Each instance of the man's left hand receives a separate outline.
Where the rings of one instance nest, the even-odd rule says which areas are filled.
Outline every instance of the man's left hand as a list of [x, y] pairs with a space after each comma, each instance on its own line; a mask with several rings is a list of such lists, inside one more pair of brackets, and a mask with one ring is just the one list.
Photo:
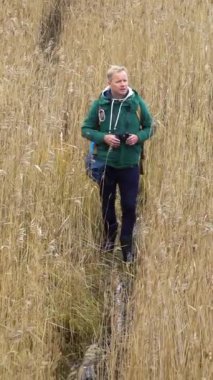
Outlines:
[[126, 143], [128, 145], [135, 145], [138, 141], [138, 136], [134, 134], [132, 134], [127, 138]]

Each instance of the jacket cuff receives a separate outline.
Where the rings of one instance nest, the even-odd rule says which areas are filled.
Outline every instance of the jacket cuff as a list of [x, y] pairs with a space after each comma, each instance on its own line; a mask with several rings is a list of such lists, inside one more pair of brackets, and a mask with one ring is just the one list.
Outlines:
[[107, 133], [99, 132], [96, 137], [96, 143], [100, 143], [104, 142], [104, 138], [106, 134]]

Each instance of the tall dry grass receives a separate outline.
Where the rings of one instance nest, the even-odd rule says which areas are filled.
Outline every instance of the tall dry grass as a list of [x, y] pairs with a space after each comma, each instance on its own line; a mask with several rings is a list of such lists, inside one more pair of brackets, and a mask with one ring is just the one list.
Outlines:
[[[100, 339], [103, 321], [105, 277], [115, 276], [99, 260], [98, 247], [101, 227], [98, 190], [84, 175], [83, 157], [87, 144], [81, 139], [80, 125], [90, 103], [105, 85], [105, 73], [109, 64], [120, 63], [128, 66], [132, 86], [142, 93], [159, 125], [155, 137], [146, 144], [146, 173], [143, 181], [147, 194], [145, 207], [138, 210], [138, 265], [130, 307], [135, 311], [127, 333], [122, 340], [116, 338], [116, 331], [112, 330], [113, 349], [107, 356], [107, 378], [135, 379], [211, 379], [212, 365], [212, 185], [211, 42], [211, 1], [175, 1], [164, 0], [144, 2], [108, 1], [30, 1], [12, 0], [1, 2], [0, 50], [2, 58], [0, 64], [0, 130], [1, 231], [0, 282], [0, 337], [0, 379], [65, 379], [71, 363], [79, 360], [88, 344]], [[59, 22], [56, 36], [51, 28], [51, 21]]]

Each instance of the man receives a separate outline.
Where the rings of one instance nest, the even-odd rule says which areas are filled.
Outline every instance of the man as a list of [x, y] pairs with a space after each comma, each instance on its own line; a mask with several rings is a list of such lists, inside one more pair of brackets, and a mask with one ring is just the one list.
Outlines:
[[133, 243], [133, 230], [136, 219], [136, 203], [138, 191], [140, 170], [139, 164], [144, 141], [151, 137], [152, 133], [152, 117], [144, 101], [137, 93], [128, 86], [128, 74], [126, 68], [122, 66], [111, 66], [107, 73], [108, 86], [102, 93], [98, 100], [94, 101], [83, 123], [82, 130], [82, 136], [90, 140], [95, 142], [97, 149], [97, 157], [105, 163], [105, 171], [100, 186], [100, 193], [102, 205], [102, 213], [104, 224], [104, 232], [105, 234], [102, 249], [105, 252], [113, 252], [118, 226], [116, 215], [115, 205], [116, 195], [116, 189], [118, 184], [120, 193], [122, 217], [120, 240], [124, 262], [134, 262], [134, 255], [132, 247]]

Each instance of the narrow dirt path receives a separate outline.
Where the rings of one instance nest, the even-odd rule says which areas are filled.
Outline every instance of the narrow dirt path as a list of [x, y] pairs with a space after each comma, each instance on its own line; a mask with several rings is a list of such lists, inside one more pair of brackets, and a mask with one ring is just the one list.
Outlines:
[[[111, 275], [106, 279], [105, 290], [105, 299], [104, 306], [105, 312], [103, 318], [103, 335], [100, 337], [100, 341], [90, 346], [85, 353], [82, 363], [78, 368], [73, 369], [68, 377], [68, 380], [95, 380], [100, 379], [107, 380], [109, 377], [109, 357], [111, 352], [116, 352], [116, 358], [118, 366], [122, 356], [123, 344], [131, 322], [131, 307], [128, 311], [129, 302], [131, 298], [133, 288], [134, 276], [134, 268], [128, 268], [126, 265], [112, 261], [108, 263]], [[119, 375], [116, 376], [119, 380]]]

